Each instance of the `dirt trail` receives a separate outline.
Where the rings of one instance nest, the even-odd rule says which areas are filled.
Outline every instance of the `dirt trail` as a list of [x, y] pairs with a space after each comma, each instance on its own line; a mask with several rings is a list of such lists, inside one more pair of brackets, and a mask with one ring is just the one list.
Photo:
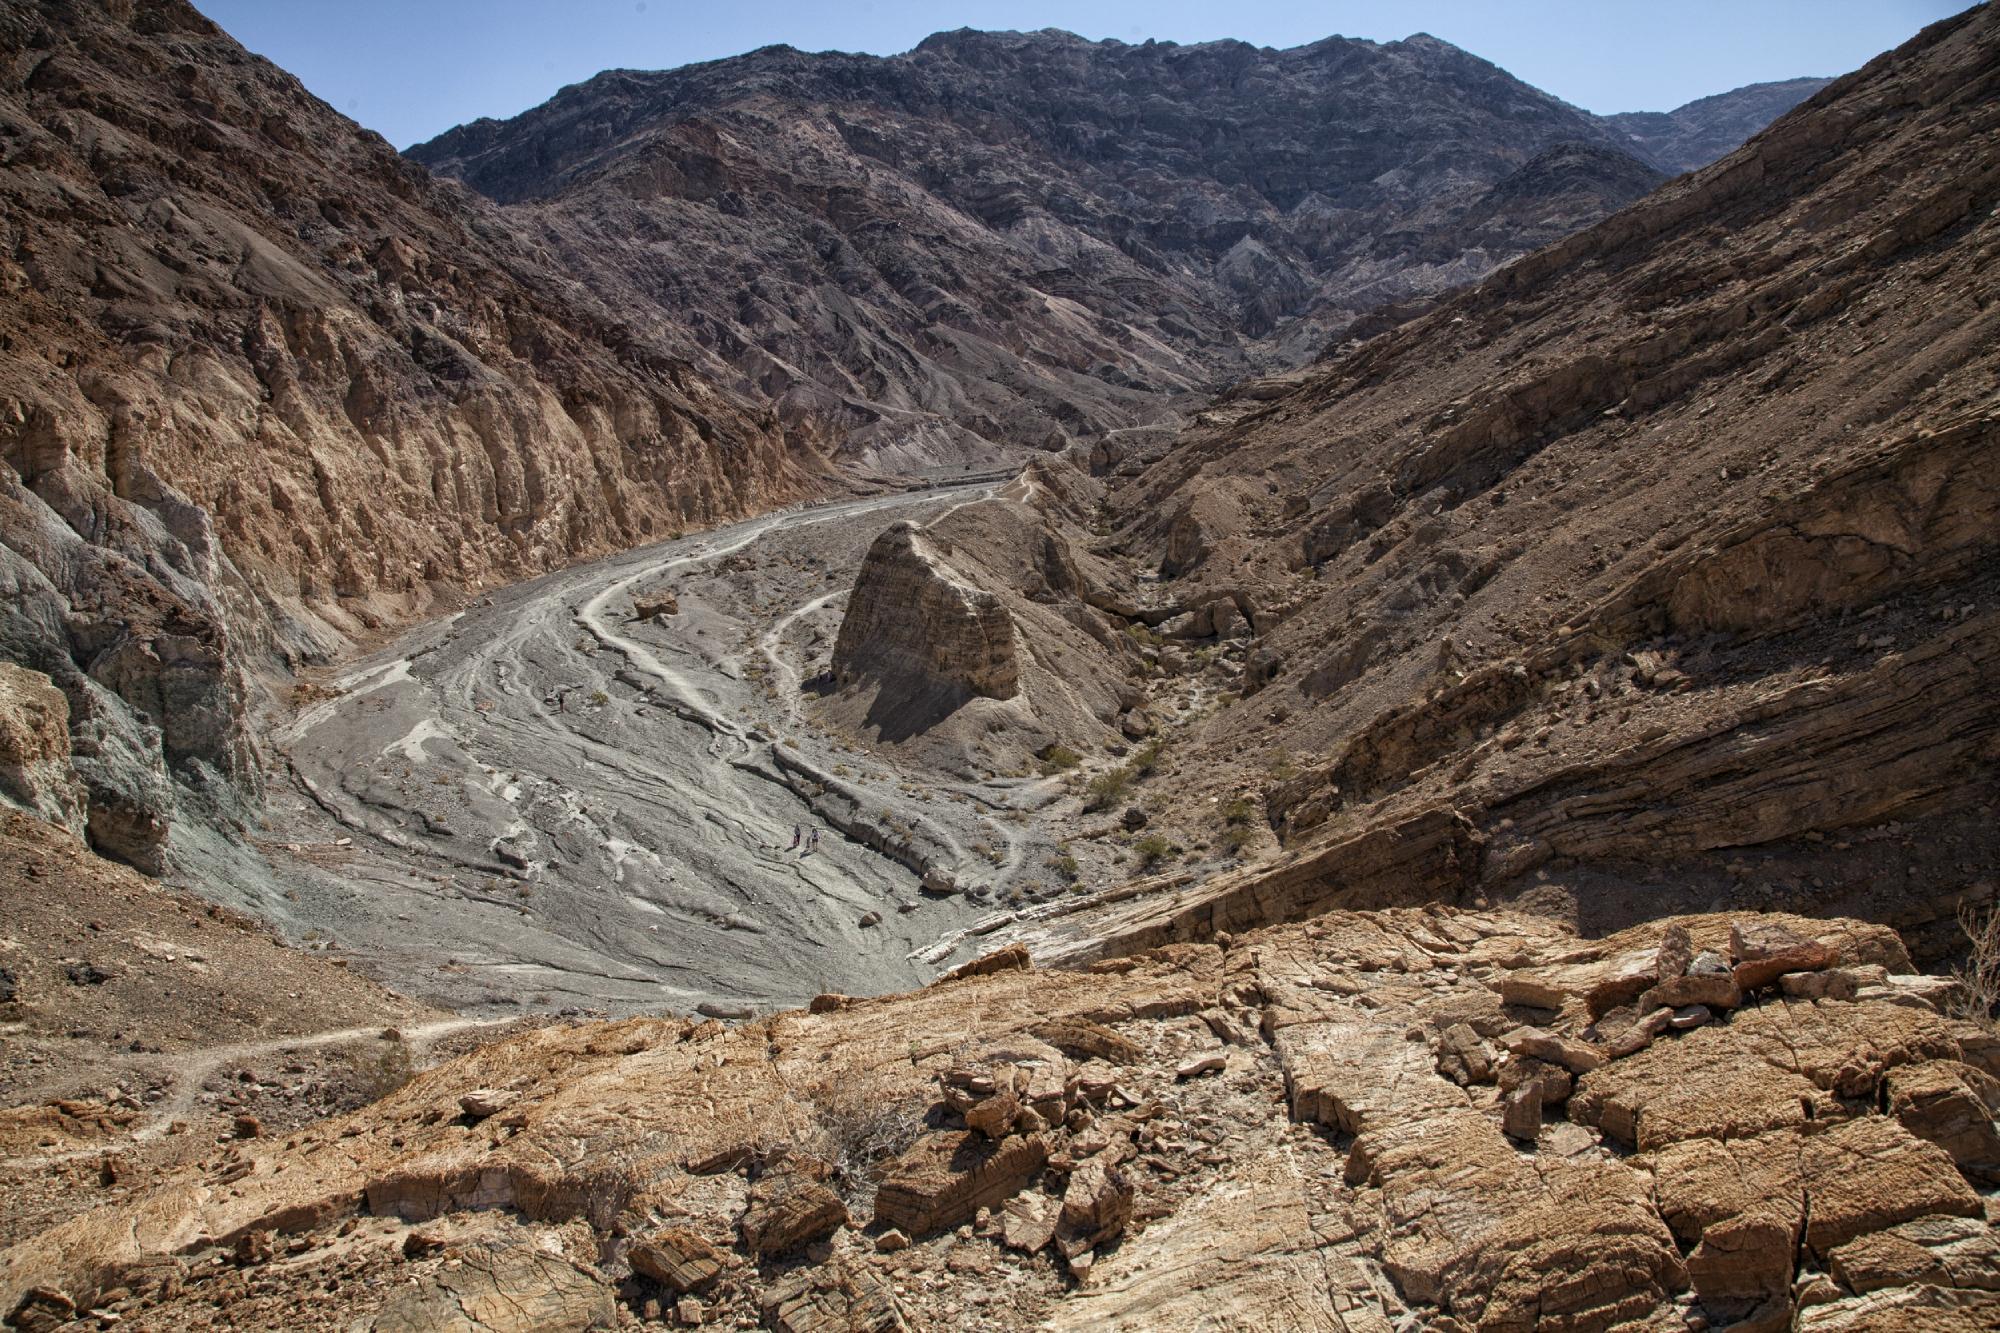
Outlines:
[[[174, 1091], [148, 1109], [147, 1118], [131, 1137], [138, 1142], [164, 1137], [173, 1122], [190, 1115], [205, 1080], [224, 1064], [252, 1061], [272, 1055], [314, 1049], [367, 1039], [380, 1040], [387, 1029], [380, 1023], [312, 1033], [193, 1049], [148, 1057], [147, 1064], [172, 1074]], [[454, 1017], [395, 1029], [416, 1063], [436, 1040], [459, 1031], [504, 1025], [513, 1019]]]
[[[517, 1021], [513, 1017], [481, 1018], [459, 1016], [414, 1024], [393, 1025], [379, 1022], [313, 1032], [122, 1057], [114, 1063], [157, 1084], [172, 1088], [164, 1098], [146, 1107], [122, 1142], [137, 1144], [165, 1139], [176, 1122], [185, 1122], [198, 1114], [197, 1104], [205, 1084], [223, 1066], [252, 1063], [268, 1057], [366, 1041], [381, 1041], [392, 1028], [408, 1053], [413, 1066], [421, 1066], [435, 1042], [459, 1032], [501, 1026]], [[40, 1171], [66, 1162], [98, 1158], [119, 1146], [115, 1140], [52, 1153], [12, 1156], [3, 1165], [7, 1174]]]

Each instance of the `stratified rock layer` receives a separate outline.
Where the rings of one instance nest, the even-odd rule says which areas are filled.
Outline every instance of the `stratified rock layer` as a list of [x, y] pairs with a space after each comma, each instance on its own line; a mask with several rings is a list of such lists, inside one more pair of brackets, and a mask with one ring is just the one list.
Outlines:
[[1012, 698], [1020, 687], [1014, 627], [1007, 610], [995, 593], [968, 584], [947, 562], [949, 551], [906, 521], [884, 532], [870, 548], [849, 600], [833, 655], [835, 679], [844, 686], [867, 682], [880, 688], [880, 707], [887, 713], [944, 713], [970, 695], [1002, 700]]
[[1221, 401], [1155, 462], [1111, 475], [1112, 548], [1161, 571], [1158, 599], [1191, 609], [1230, 600], [1249, 622], [1218, 645], [1236, 657], [1207, 675], [1242, 694], [1177, 738], [1179, 785], [1155, 784], [1197, 828], [1250, 785], [1288, 852], [1274, 863], [1171, 898], [1136, 896], [1117, 922], [1081, 926], [1079, 936], [1126, 932], [1132, 948], [1330, 907], [1533, 893], [1598, 930], [1713, 902], [1774, 903], [1904, 924], [1921, 956], [1934, 959], [1959, 944], [1956, 903], [1989, 895], [2000, 853], [2000, 491], [1990, 462], [2000, 438], [2000, 309], [1990, 297], [2000, 238], [1999, 10], [1980, 5], [1829, 87], [1739, 151], [1391, 331], [1331, 356], [1280, 396]]
[[[1991, 1278], [2000, 1242], [1962, 1165], [1964, 1116], [1934, 1116], [1944, 1067], [1963, 1088], [2000, 1070], [2000, 1038], [1934, 1010], [1893, 931], [1854, 922], [1702, 915], [1586, 941], [1538, 917], [1436, 909], [1351, 913], [1066, 972], [1035, 971], [1014, 951], [911, 995], [827, 1003], [741, 1027], [647, 1019], [543, 1029], [477, 1050], [356, 1113], [158, 1180], [126, 1200], [0, 1253], [0, 1300], [112, 1301], [148, 1326], [250, 1325], [311, 1288], [314, 1314], [334, 1326], [454, 1316], [508, 1274], [552, 1321], [600, 1317], [614, 1296], [637, 1314], [696, 1289], [705, 1317], [785, 1328], [922, 1327], [1196, 1330], [1227, 1309], [1242, 1327], [1381, 1328], [1451, 1319], [1463, 1328], [1601, 1330], [1748, 1319], [1783, 1328], [1803, 1300], [1823, 1327], [1894, 1302], [1940, 1302], [1975, 1321], [2000, 1315]], [[1784, 999], [1783, 973], [1741, 1006], [1683, 1032], [1606, 1001], [1711, 953], [1727, 966], [1758, 928], [1780, 928], [1841, 970], [1887, 978], [1851, 1001]], [[467, 1089], [505, 1087], [520, 1098], [472, 1126], [459, 1113]], [[1544, 1123], [1510, 1122], [1502, 1101], [1527, 1076], [1537, 1081]], [[327, 1285], [313, 1264], [336, 1264], [346, 1280]]]
[[80, 836], [83, 832], [88, 798], [73, 769], [67, 702], [46, 676], [0, 660], [0, 803], [7, 803]]

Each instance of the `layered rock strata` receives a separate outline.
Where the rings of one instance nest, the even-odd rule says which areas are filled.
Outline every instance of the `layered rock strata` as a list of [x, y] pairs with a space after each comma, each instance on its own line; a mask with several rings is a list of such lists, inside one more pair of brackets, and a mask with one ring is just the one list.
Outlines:
[[1233, 694], [1176, 741], [1185, 779], [1172, 794], [1192, 830], [1247, 789], [1289, 851], [1273, 866], [1130, 911], [1134, 939], [1153, 943], [1329, 907], [1529, 893], [1599, 929], [1714, 901], [1777, 902], [1904, 923], [1925, 957], [1957, 948], [1956, 903], [1989, 895], [2000, 856], [1993, 802], [2000, 677], [2000, 501], [1986, 465], [2000, 431], [1992, 389], [1999, 332], [1987, 274], [1996, 251], [1995, 11], [1978, 6], [1829, 87], [1740, 151], [1388, 333], [1334, 355], [1278, 394], [1220, 402], [1155, 462], [1108, 479], [1117, 550], [1162, 572], [1158, 598], [1184, 610], [1230, 603], [1226, 626], [1205, 625], [1212, 657], [1185, 673]]
[[965, 584], [946, 562], [947, 552], [905, 521], [886, 531], [871, 547], [859, 573], [844, 616], [832, 660], [836, 680], [845, 686], [867, 678], [920, 708], [934, 696], [945, 710], [967, 696], [1010, 699], [1020, 687], [1014, 628], [1005, 608], [993, 593]]
[[876, 539], [848, 599], [834, 651], [825, 717], [878, 743], [903, 746], [910, 759], [956, 771], [975, 764], [989, 771], [1023, 769], [1052, 746], [1086, 746], [1111, 737], [1142, 696], [1129, 679], [1139, 653], [1120, 613], [1138, 608], [1131, 578], [1090, 551], [1087, 525], [1101, 491], [1070, 460], [1036, 458], [1018, 479], [954, 507], [921, 529], [901, 523]]
[[[248, 1142], [0, 1255], [0, 1296], [9, 1309], [91, 1308], [183, 1327], [258, 1324], [312, 1287], [316, 1315], [341, 1326], [406, 1327], [415, 1307], [449, 1309], [496, 1285], [510, 1297], [489, 1328], [583, 1328], [612, 1302], [653, 1318], [693, 1300], [703, 1319], [792, 1329], [981, 1326], [1168, 1330], [1209, 1326], [1218, 1308], [1250, 1325], [1597, 1329], [1694, 1321], [1849, 1329], [1893, 1308], [1975, 1323], [1996, 1316], [1990, 1275], [2000, 1255], [1987, 1182], [2000, 1043], [1989, 1029], [1942, 1016], [1893, 931], [1852, 921], [1701, 915], [1587, 941], [1536, 917], [1437, 908], [1328, 917], [1068, 972], [1035, 971], [1017, 949], [909, 996], [838, 998], [736, 1029], [659, 1019], [553, 1027], [486, 1047], [343, 1119], [298, 1131], [286, 1145]], [[1658, 1023], [1643, 997], [1668, 982], [1776, 959], [1793, 960], [1727, 1004]], [[461, 1115], [466, 1090], [502, 1088], [519, 1098], [477, 1122]], [[1515, 1114], [1520, 1089], [1533, 1088], [1538, 1124]]]

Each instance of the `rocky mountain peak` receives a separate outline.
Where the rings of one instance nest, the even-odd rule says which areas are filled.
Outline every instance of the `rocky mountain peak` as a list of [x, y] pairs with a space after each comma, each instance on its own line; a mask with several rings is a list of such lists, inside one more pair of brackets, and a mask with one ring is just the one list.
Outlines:
[[1713, 161], [1831, 82], [1823, 78], [1801, 78], [1750, 85], [1696, 100], [1668, 112], [1637, 112], [1616, 114], [1605, 118], [1630, 136], [1644, 159], [1670, 172], [1688, 172]]
[[[851, 460], [886, 470], [928, 467], [1094, 437], [1166, 418], [1177, 396], [1250, 370], [1302, 362], [1363, 311], [1437, 292], [1485, 272], [1638, 196], [1652, 179], [1619, 158], [1633, 147], [1626, 134], [1433, 37], [1382, 44], [1335, 38], [1284, 51], [1233, 41], [1131, 44], [1068, 34], [957, 31], [890, 57], [770, 49], [675, 70], [601, 75], [510, 121], [464, 125], [409, 153], [505, 204], [628, 320], [677, 340], [683, 356], [744, 392], [776, 399], [791, 420], [844, 442]], [[1560, 143], [1594, 146], [1561, 177], [1517, 171]], [[1505, 198], [1486, 202], [1487, 191], [1513, 178]]]

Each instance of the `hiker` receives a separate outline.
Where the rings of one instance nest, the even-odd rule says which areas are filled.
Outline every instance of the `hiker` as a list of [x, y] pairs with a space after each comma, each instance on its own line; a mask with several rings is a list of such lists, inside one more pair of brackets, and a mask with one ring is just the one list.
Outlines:
[[816, 828], [811, 831], [808, 846], [808, 851], [813, 853], [817, 852], [820, 840], [820, 830]]
[[799, 847], [802, 836], [802, 830], [800, 826], [795, 824], [793, 829], [791, 842], [787, 850], [795, 850]]

